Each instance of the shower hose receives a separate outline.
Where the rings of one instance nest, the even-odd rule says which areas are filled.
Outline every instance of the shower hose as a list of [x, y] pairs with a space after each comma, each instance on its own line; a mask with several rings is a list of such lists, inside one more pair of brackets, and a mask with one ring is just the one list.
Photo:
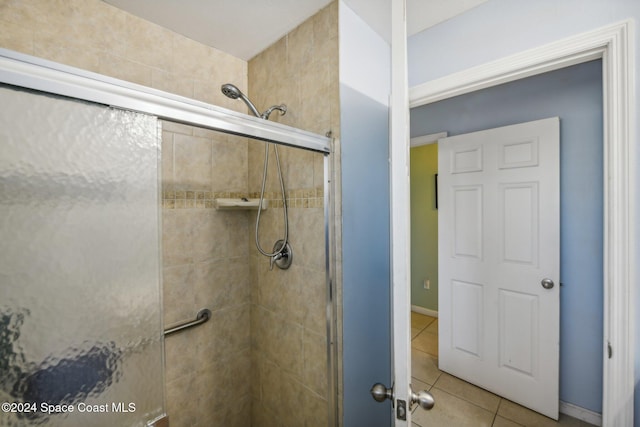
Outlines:
[[284, 237], [282, 240], [283, 244], [272, 253], [267, 252], [261, 247], [259, 239], [259, 228], [267, 176], [269, 153], [269, 147], [271, 143], [265, 141], [265, 156], [263, 172], [263, 176], [261, 188], [260, 199], [258, 206], [255, 231], [255, 241], [258, 251], [263, 255], [267, 257], [274, 257], [283, 252], [288, 241], [288, 213], [285, 190], [277, 145], [274, 144], [274, 149], [276, 158], [277, 168], [282, 196], [283, 204], [284, 232]]

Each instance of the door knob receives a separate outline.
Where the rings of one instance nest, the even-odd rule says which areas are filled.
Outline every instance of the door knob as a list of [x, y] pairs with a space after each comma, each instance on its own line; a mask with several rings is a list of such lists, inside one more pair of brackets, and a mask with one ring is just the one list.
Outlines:
[[388, 399], [393, 400], [393, 388], [388, 388], [384, 385], [380, 383], [373, 384], [371, 391], [372, 397], [378, 402], [382, 402]]
[[435, 404], [435, 401], [431, 393], [425, 390], [422, 390], [415, 394], [412, 390], [410, 398], [411, 400], [411, 404], [417, 403], [420, 407], [426, 410], [429, 410], [433, 408]]
[[542, 287], [546, 289], [550, 289], [554, 287], [554, 281], [548, 278], [546, 278], [541, 281], [541, 283]]
[[[425, 390], [415, 393], [411, 390], [410, 397], [411, 406], [416, 403], [421, 407], [426, 410], [432, 409], [435, 403], [435, 401], [432, 394]], [[380, 383], [375, 383], [371, 390], [371, 393], [374, 399], [379, 402], [383, 402], [387, 399], [393, 400], [393, 389], [387, 387]]]

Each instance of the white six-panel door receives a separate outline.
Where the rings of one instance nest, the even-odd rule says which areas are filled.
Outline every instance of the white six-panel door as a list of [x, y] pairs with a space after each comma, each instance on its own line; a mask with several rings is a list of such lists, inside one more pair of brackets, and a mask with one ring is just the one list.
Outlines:
[[559, 118], [553, 118], [446, 138], [439, 141], [439, 361], [440, 369], [553, 418], [558, 418], [559, 323]]

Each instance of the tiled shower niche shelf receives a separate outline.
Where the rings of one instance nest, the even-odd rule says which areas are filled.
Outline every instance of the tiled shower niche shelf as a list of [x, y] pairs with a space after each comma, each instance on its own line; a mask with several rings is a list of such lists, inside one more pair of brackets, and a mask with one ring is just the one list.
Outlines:
[[[222, 210], [257, 210], [260, 204], [260, 198], [219, 198], [214, 200], [214, 205], [215, 209]], [[261, 209], [263, 210], [268, 208], [268, 200], [263, 200]]]

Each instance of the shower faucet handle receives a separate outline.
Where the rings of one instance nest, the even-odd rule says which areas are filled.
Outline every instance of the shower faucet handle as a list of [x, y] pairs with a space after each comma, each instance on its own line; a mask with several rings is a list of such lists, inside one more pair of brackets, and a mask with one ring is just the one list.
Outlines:
[[274, 264], [284, 256], [283, 253], [279, 253], [271, 257], [270, 258], [270, 271], [274, 269], [273, 268]]
[[281, 269], [287, 269], [291, 266], [293, 255], [291, 246], [289, 242], [285, 242], [282, 240], [278, 240], [275, 244], [273, 250], [274, 255], [270, 257], [270, 270], [272, 270], [274, 265]]

